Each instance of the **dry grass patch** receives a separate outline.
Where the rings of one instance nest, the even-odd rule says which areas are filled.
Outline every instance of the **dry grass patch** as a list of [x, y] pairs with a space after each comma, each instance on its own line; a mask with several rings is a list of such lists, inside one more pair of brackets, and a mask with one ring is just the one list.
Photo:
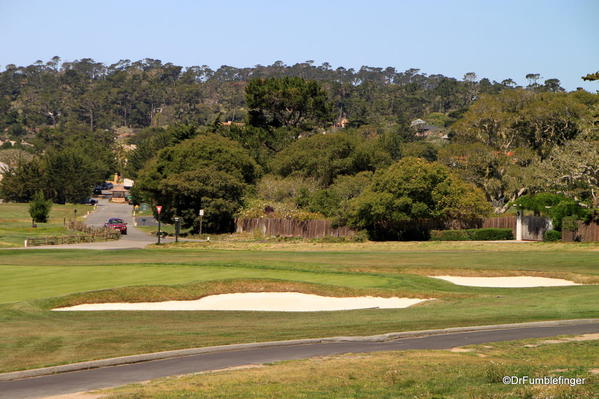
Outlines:
[[163, 246], [163, 248], [194, 248], [240, 250], [285, 251], [330, 251], [334, 252], [343, 251], [435, 251], [456, 250], [489, 251], [499, 252], [506, 251], [517, 251], [521, 252], [538, 251], [599, 251], [599, 243], [567, 243], [557, 242], [553, 243], [537, 242], [506, 242], [466, 241], [414, 241], [408, 242], [392, 241], [378, 242], [374, 241], [358, 242], [322, 242], [318, 240], [300, 239], [302, 238], [254, 240], [247, 236], [238, 236], [234, 235], [213, 236], [209, 242], [190, 242], [170, 243]]
[[[162, 379], [141, 385], [134, 385], [110, 391], [109, 399], [256, 399], [260, 398], [323, 399], [359, 398], [364, 399], [389, 399], [436, 398], [453, 399], [496, 398], [565, 399], [569, 398], [594, 399], [599, 376], [590, 371], [598, 347], [588, 342], [575, 344], [571, 343], [531, 349], [523, 352], [521, 340], [489, 346], [484, 345], [468, 347], [473, 352], [427, 351], [409, 351], [342, 355], [276, 363], [259, 368], [220, 371], [214, 373]], [[533, 377], [557, 375], [586, 378], [587, 383], [576, 387], [566, 386], [503, 385], [501, 378], [506, 375], [527, 376]]]

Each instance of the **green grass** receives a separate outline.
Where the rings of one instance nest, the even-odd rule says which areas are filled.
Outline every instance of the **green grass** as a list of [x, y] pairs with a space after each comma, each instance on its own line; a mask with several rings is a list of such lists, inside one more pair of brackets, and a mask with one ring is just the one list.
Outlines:
[[[339, 335], [364, 335], [406, 330], [542, 320], [599, 317], [599, 285], [548, 288], [510, 289], [462, 287], [425, 276], [430, 273], [478, 274], [482, 275], [529, 274], [572, 278], [584, 282], [598, 282], [598, 245], [511, 245], [499, 244], [471, 245], [439, 243], [434, 245], [399, 244], [327, 245], [298, 244], [295, 250], [285, 245], [268, 249], [217, 249], [223, 242], [204, 248], [171, 248], [117, 251], [55, 250], [1, 250], [0, 262], [0, 370], [4, 371], [146, 352], [222, 344]], [[278, 289], [344, 296], [353, 295], [412, 296], [438, 299], [411, 308], [391, 310], [367, 310], [315, 313], [242, 312], [49, 312], [52, 307], [86, 302], [191, 299], [214, 293], [271, 290]]]
[[48, 223], [38, 223], [36, 229], [31, 226], [31, 219], [28, 212], [29, 204], [25, 203], [0, 203], [0, 248], [23, 247], [25, 239], [46, 236], [56, 236], [72, 234], [64, 228], [64, 218], [69, 218], [73, 217], [76, 208], [78, 216], [83, 216], [91, 207], [84, 205], [75, 205], [71, 204], [63, 205], [53, 204]]
[[[421, 398], [468, 399], [477, 398], [594, 399], [599, 392], [599, 376], [596, 371], [599, 354], [599, 341], [576, 342], [525, 347], [543, 342], [543, 338], [466, 347], [469, 352], [457, 353], [445, 350], [433, 351], [407, 351], [336, 356], [296, 361], [288, 361], [240, 370], [231, 370], [155, 380], [149, 383], [133, 385], [101, 392], [109, 399], [261, 399], [265, 398], [316, 399], [403, 399]], [[585, 384], [574, 387], [567, 385], [504, 385], [501, 380], [503, 376], [518, 376], [541, 377], [550, 376], [585, 379]]]

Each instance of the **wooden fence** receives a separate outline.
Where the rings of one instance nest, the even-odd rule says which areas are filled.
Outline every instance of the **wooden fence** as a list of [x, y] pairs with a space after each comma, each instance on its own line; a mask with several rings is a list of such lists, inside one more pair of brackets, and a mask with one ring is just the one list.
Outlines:
[[[249, 232], [259, 232], [266, 236], [296, 237], [311, 238], [322, 238], [327, 236], [338, 237], [345, 237], [352, 236], [357, 232], [345, 226], [334, 228], [331, 221], [322, 219], [301, 221], [300, 220], [283, 218], [240, 218], [236, 220], [236, 230], [238, 233]], [[543, 240], [543, 234], [550, 226], [547, 218], [529, 215], [523, 217], [522, 230], [522, 236], [523, 240], [539, 241]], [[480, 227], [487, 228], [508, 228], [512, 229], [514, 237], [516, 237], [516, 215], [508, 215], [485, 219]], [[434, 225], [430, 228], [436, 228]]]
[[49, 236], [43, 237], [27, 238], [24, 243], [25, 247], [48, 245], [53, 245], [70, 244], [90, 242], [112, 240], [118, 240], [120, 237], [120, 232], [116, 230], [103, 227], [96, 227], [85, 225], [84, 223], [77, 221], [68, 221], [64, 223], [68, 229], [81, 232], [83, 234], [76, 234], [60, 236]]
[[599, 241], [599, 224], [593, 223], [586, 224], [583, 222], [579, 222], [578, 226], [576, 231], [572, 231], [562, 230], [562, 241], [572, 241], [591, 242], [595, 242]]
[[[522, 217], [522, 239], [529, 241], [542, 241], [545, 231], [551, 228], [549, 219], [540, 216], [528, 215]], [[485, 219], [482, 226], [484, 228], [511, 228], [514, 237], [516, 237], [516, 215], [504, 215]]]
[[241, 218], [236, 220], [236, 231], [239, 233], [257, 231], [266, 236], [296, 237], [313, 238], [321, 238], [329, 236], [336, 237], [347, 237], [355, 235], [355, 231], [346, 226], [334, 228], [330, 220], [307, 220], [303, 221], [294, 219], [280, 218]]

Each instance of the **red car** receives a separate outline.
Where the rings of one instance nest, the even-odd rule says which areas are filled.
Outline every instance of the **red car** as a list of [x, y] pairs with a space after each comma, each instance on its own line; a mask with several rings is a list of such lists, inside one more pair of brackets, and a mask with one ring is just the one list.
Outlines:
[[104, 226], [108, 228], [113, 228], [111, 229], [119, 230], [122, 235], [126, 235], [127, 233], [127, 223], [125, 223], [123, 219], [117, 218], [110, 218], [105, 224]]

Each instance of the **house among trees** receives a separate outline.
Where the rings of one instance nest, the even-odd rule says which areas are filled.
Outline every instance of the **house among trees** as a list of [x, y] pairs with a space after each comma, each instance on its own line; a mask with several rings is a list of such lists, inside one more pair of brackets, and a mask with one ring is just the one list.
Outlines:
[[421, 119], [415, 119], [410, 123], [410, 127], [416, 131], [415, 136], [423, 138], [428, 137], [441, 129], [436, 126], [432, 125]]

